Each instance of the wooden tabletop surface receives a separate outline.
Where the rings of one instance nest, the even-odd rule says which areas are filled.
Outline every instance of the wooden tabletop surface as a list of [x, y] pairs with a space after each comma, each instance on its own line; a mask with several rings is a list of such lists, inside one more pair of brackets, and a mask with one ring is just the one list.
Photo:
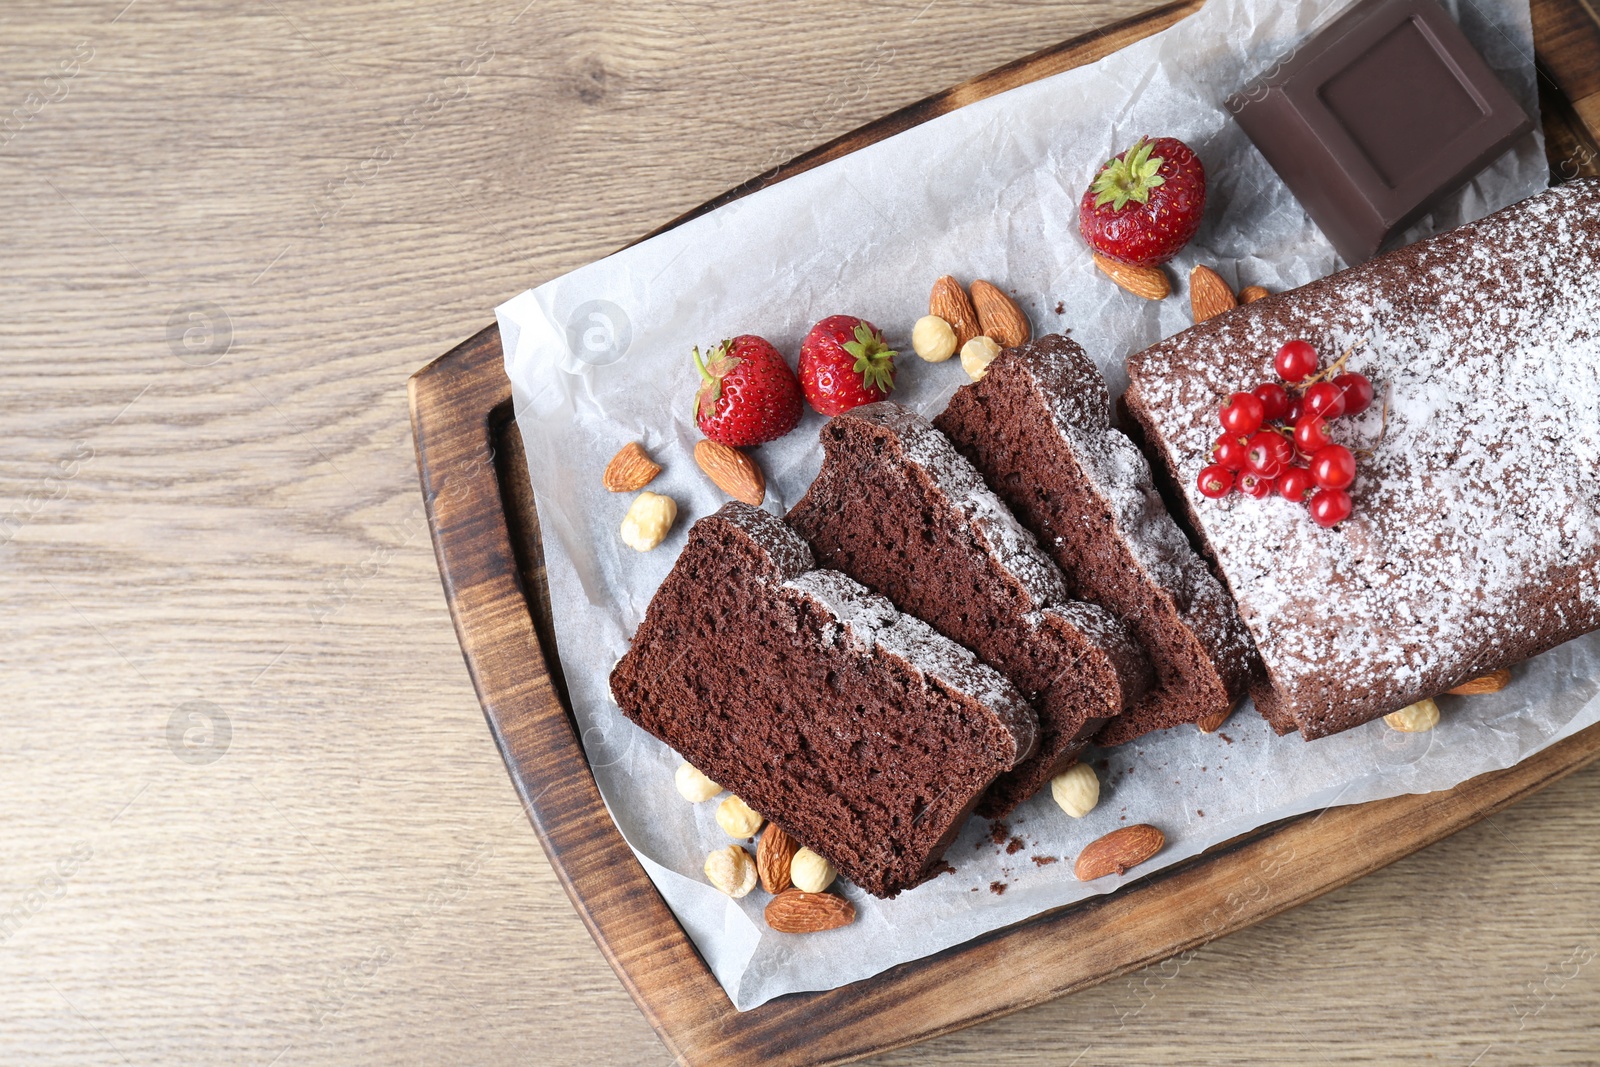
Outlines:
[[[0, 608], [0, 1064], [665, 1064], [669, 1058], [591, 943], [542, 857], [487, 732], [447, 617], [421, 506], [404, 395], [407, 375], [488, 322], [498, 301], [600, 256], [772, 164], [938, 89], [1146, 6], [1144, 0], [770, 4], [757, 0], [458, 0], [409, 4], [136, 0], [9, 0], [0, 14]], [[1502, 814], [1323, 900], [1129, 979], [880, 1059], [881, 1064], [1592, 1064], [1600, 1060], [1600, 768], [1592, 767]]]

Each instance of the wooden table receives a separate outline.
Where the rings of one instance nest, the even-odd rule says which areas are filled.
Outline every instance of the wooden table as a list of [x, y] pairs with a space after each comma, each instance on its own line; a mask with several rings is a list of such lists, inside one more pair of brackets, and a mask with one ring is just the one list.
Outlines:
[[[569, 2], [332, 7], [291, 0], [241, 7], [110, 1], [0, 7], [0, 183], [9, 207], [0, 232], [0, 637], [0, 827], [0, 1062], [57, 1064], [666, 1063], [668, 1058], [570, 911], [517, 804], [462, 667], [424, 526], [404, 397], [408, 374], [484, 324], [500, 299], [603, 254], [771, 164], [935, 90], [1144, 6], [1142, 2], [816, 5]], [[1371, 878], [1168, 965], [880, 1060], [884, 1064], [1593, 1063], [1600, 1058], [1600, 771], [1592, 768]]]

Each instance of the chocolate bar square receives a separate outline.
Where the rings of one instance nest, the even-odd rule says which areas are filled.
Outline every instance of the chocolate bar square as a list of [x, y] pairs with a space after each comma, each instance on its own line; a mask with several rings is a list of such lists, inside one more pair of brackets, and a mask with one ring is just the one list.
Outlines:
[[1493, 161], [1534, 125], [1446, 12], [1433, 0], [1363, 0], [1268, 71], [1264, 77], [1227, 99], [1228, 109], [1347, 262], [1356, 265], [1378, 252], [1395, 233], [1410, 225]]

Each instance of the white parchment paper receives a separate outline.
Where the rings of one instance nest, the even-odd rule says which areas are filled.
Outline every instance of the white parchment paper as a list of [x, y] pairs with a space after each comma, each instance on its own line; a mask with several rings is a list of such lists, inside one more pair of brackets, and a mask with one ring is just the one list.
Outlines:
[[[512, 299], [497, 311], [539, 513], [562, 668], [600, 790], [620, 829], [740, 1010], [787, 992], [835, 987], [1089, 895], [1114, 890], [1123, 879], [1075, 882], [1070, 862], [1084, 844], [1125, 822], [1154, 822], [1169, 844], [1140, 876], [1267, 822], [1321, 807], [1444, 788], [1517, 761], [1600, 718], [1600, 635], [1571, 643], [1519, 668], [1514, 685], [1494, 696], [1441, 699], [1445, 719], [1431, 734], [1401, 735], [1377, 723], [1312, 743], [1274, 736], [1248, 704], [1215, 736], [1182, 727], [1116, 750], [1088, 753], [1104, 780], [1101, 806], [1081, 821], [1066, 817], [1045, 793], [1021, 807], [1001, 832], [975, 818], [946, 856], [957, 870], [886, 903], [844, 885], [860, 916], [851, 928], [801, 938], [771, 933], [761, 920], [762, 892], [731, 902], [703, 880], [704, 854], [727, 843], [709, 804], [687, 805], [672, 787], [677, 755], [624, 719], [607, 697], [606, 678], [680, 550], [689, 526], [724, 502], [692, 462], [695, 377], [688, 350], [742, 332], [761, 333], [793, 357], [809, 324], [831, 313], [852, 312], [876, 322], [903, 351], [894, 399], [931, 416], [966, 379], [957, 360], [930, 366], [909, 353], [909, 332], [937, 275], [990, 279], [1015, 292], [1038, 332], [1071, 331], [1121, 392], [1123, 357], [1189, 325], [1187, 299], [1150, 304], [1123, 293], [1095, 271], [1076, 229], [1076, 200], [1100, 162], [1145, 134], [1179, 136], [1198, 151], [1211, 175], [1207, 219], [1194, 243], [1169, 269], [1180, 280], [1197, 261], [1215, 265], [1232, 284], [1291, 289], [1340, 266], [1331, 247], [1225, 112], [1222, 102], [1344, 7], [1316, 0], [1211, 0], [1198, 15], [1104, 60], [982, 101], [782, 183]], [[631, 497], [601, 490], [601, 469], [620, 446], [639, 439], [667, 469], [650, 487], [680, 504], [677, 527], [661, 547], [643, 556], [622, 545], [616, 530]], [[1526, 0], [1445, 0], [1469, 36], [1532, 114], [1538, 114]], [[1544, 188], [1547, 174], [1540, 137], [1533, 134], [1415, 230], [1416, 237], [1467, 221]], [[792, 435], [755, 451], [769, 478], [767, 507], [780, 514], [802, 496], [821, 460], [811, 412]]]

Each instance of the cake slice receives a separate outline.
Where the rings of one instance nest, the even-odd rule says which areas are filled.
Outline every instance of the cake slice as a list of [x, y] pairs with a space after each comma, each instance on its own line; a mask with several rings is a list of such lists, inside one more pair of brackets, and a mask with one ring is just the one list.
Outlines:
[[1039, 745], [1034, 755], [998, 779], [977, 810], [1000, 818], [1067, 767], [1092, 735], [1146, 690], [1150, 672], [1126, 628], [1104, 609], [1068, 599], [1061, 574], [972, 468], [924, 418], [888, 402], [863, 406], [832, 419], [820, 432], [825, 454], [820, 474], [786, 519], [809, 542], [821, 565], [842, 571], [964, 646], [1002, 674], [1030, 699], [1039, 717]]
[[1075, 341], [1059, 335], [1048, 335], [1002, 353], [980, 380], [958, 390], [935, 423], [1038, 540], [1062, 571], [1070, 595], [1102, 606], [1127, 623], [1153, 666], [1158, 683], [1132, 707], [1106, 724], [1095, 740], [1101, 744], [1122, 744], [1153, 730], [1223, 715], [1246, 691], [1255, 652], [1231, 600], [1168, 513], [1152, 485], [1150, 467], [1133, 443], [1110, 423], [1110, 396], [1100, 372]]
[[889, 897], [934, 875], [941, 856], [991, 781], [1032, 753], [1036, 732], [1035, 716], [1015, 688], [971, 654], [839, 573], [815, 570], [809, 549], [779, 518], [733, 501], [693, 526], [682, 554], [651, 602], [630, 649], [610, 674], [611, 693], [624, 714], [875, 896]]
[[[1268, 720], [1316, 738], [1355, 726], [1600, 628], [1600, 180], [1576, 180], [1478, 221], [1304, 286], [1224, 313], [1130, 358], [1127, 404], [1234, 596], [1266, 669], [1254, 699]], [[1281, 498], [1205, 500], [1195, 482], [1217, 431], [1217, 411], [1231, 392], [1274, 379], [1273, 358], [1285, 341], [1309, 340], [1327, 364], [1355, 345], [1347, 367], [1372, 379], [1379, 400], [1357, 418], [1337, 420], [1336, 439], [1369, 452], [1358, 464], [1352, 516], [1329, 530], [1314, 525], [1304, 507]]]

